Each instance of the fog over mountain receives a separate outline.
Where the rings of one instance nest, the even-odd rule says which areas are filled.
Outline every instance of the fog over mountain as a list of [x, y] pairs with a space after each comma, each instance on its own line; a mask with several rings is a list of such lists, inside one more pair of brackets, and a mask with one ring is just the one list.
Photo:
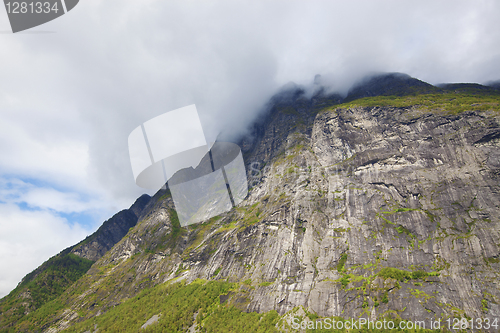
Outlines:
[[11, 34], [6, 12], [0, 11], [0, 167], [0, 297], [10, 291], [21, 278], [51, 255], [81, 239], [117, 211], [130, 206], [143, 191], [134, 184], [128, 155], [127, 136], [134, 128], [152, 117], [186, 105], [196, 104], [205, 129], [207, 140], [213, 140], [220, 131], [230, 129], [236, 133], [244, 132], [251, 121], [262, 112], [264, 103], [285, 84], [294, 81], [314, 93], [314, 75], [321, 74], [321, 83], [328, 91], [344, 93], [369, 72], [402, 72], [432, 84], [447, 82], [486, 82], [500, 79], [500, 3], [496, 1], [422, 1], [411, 3], [396, 1], [315, 1], [232, 2], [136, 1], [85, 0], [61, 18], [22, 33]]

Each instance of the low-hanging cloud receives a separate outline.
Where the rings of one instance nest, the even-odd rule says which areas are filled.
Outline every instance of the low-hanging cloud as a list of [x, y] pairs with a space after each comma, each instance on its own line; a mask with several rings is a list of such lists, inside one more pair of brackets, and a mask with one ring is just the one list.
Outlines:
[[[208, 141], [214, 139], [221, 130], [243, 131], [261, 110], [264, 103], [279, 87], [289, 81], [305, 84], [311, 83], [315, 74], [320, 74], [333, 91], [345, 92], [357, 80], [370, 71], [393, 71], [404, 72], [431, 83], [464, 81], [481, 82], [498, 79], [500, 58], [498, 13], [500, 5], [494, 1], [469, 2], [465, 1], [423, 1], [412, 4], [398, 1], [310, 2], [297, 1], [253, 2], [167, 2], [156, 0], [143, 2], [88, 0], [64, 17], [43, 26], [56, 34], [1, 36], [10, 48], [1, 55], [11, 66], [2, 69], [2, 88], [7, 87], [7, 97], [33, 102], [26, 114], [38, 114], [50, 104], [52, 114], [63, 119], [65, 114], [73, 114], [89, 132], [80, 138], [89, 148], [87, 175], [108, 190], [112, 197], [128, 203], [141, 192], [133, 182], [127, 151], [127, 134], [140, 123], [164, 112], [195, 103], [202, 119]], [[46, 131], [55, 130], [69, 141], [74, 137], [66, 132], [60, 122], [47, 125]], [[24, 102], [6, 105], [12, 109], [29, 106]], [[79, 128], [71, 119], [66, 119], [75, 128]]]
[[[91, 167], [97, 178], [118, 193], [129, 193], [134, 185], [126, 180], [131, 179], [124, 137], [139, 123], [161, 113], [193, 103], [197, 105], [209, 141], [222, 130], [242, 131], [253, 120], [269, 97], [282, 85], [289, 81], [310, 85], [315, 74], [322, 74], [325, 83], [333, 90], [345, 93], [352, 84], [370, 71], [395, 71], [404, 72], [432, 83], [448, 81], [486, 81], [500, 76], [497, 63], [500, 58], [498, 45], [500, 28], [495, 14], [500, 6], [491, 1], [478, 5], [463, 1], [438, 3], [428, 1], [411, 5], [397, 1], [374, 2], [370, 1], [347, 2], [299, 2], [243, 3], [216, 2], [191, 6], [175, 2], [150, 1], [147, 5], [96, 5], [92, 13], [96, 19], [93, 23], [96, 34], [89, 42], [88, 56], [94, 59], [87, 82], [93, 82], [91, 90], [88, 85], [81, 88], [95, 98], [102, 111], [85, 113], [98, 130], [91, 146]], [[115, 26], [102, 21], [103, 13], [118, 12], [121, 19]], [[84, 61], [83, 55], [75, 55], [75, 59]], [[106, 40], [114, 47], [105, 48]], [[99, 33], [101, 42], [94, 42]], [[88, 105], [84, 99], [78, 105]]]

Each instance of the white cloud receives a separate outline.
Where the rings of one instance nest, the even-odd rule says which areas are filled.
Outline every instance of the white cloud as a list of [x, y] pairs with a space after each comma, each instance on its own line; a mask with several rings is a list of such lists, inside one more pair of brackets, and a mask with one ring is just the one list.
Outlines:
[[24, 211], [15, 205], [0, 203], [0, 297], [4, 296], [20, 282], [21, 278], [52, 256], [58, 253], [63, 249], [78, 242], [85, 237], [88, 231], [77, 224], [70, 227], [65, 219], [63, 219], [48, 211]]
[[[83, 186], [86, 175], [86, 168], [88, 164], [88, 143], [72, 136], [72, 133], [57, 133], [60, 124], [54, 123], [50, 117], [41, 117], [36, 111], [19, 112], [15, 117], [7, 114], [2, 116], [2, 122], [4, 126], [0, 132], [0, 148], [3, 158], [0, 168], [4, 173], [14, 173], [20, 175], [36, 175], [41, 178], [49, 179], [58, 184], [67, 184], [71, 182], [71, 186]], [[10, 110], [5, 106], [1, 106], [5, 109]], [[40, 114], [44, 114], [41, 109]]]
[[[16, 205], [25, 204], [31, 209], [44, 210], [49, 210], [60, 213], [94, 213], [98, 211], [109, 210], [109, 203], [104, 202], [79, 192], [64, 192], [51, 187], [36, 185], [16, 178], [10, 179], [0, 178], [0, 202], [18, 204]], [[91, 192], [90, 196], [96, 194]]]
[[[78, 192], [64, 192], [51, 187], [37, 185], [15, 178], [0, 178], [0, 298], [15, 287], [22, 277], [34, 269], [49, 258], [63, 249], [80, 241], [99, 226], [94, 223], [81, 224], [81, 217], [87, 216], [101, 222], [115, 212], [109, 209], [109, 202], [103, 202]], [[60, 215], [72, 216], [75, 220], [69, 221]], [[26, 208], [21, 210], [20, 206]]]

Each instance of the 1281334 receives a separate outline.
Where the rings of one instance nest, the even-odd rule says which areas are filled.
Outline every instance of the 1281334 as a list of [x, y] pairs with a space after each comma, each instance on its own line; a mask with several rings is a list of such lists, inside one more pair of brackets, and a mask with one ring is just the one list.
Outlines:
[[50, 2], [7, 2], [5, 5], [8, 13], [19, 14], [32, 13], [30, 14], [48, 13], [53, 12], [57, 13], [59, 9], [57, 6], [58, 3], [51, 4]]

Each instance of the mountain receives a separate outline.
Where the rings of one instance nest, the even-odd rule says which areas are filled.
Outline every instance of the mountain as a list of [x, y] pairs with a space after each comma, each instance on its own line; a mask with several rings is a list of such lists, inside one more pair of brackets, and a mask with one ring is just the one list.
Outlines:
[[71, 249], [71, 253], [83, 258], [94, 261], [96, 261], [100, 258], [126, 235], [130, 228], [135, 226], [144, 209], [151, 199], [150, 195], [144, 194], [136, 200], [134, 204], [128, 209], [123, 210], [116, 214], [110, 219], [103, 223], [103, 224], [97, 231], [75, 246]]
[[492, 86], [487, 86], [475, 83], [455, 83], [453, 84], [443, 84], [438, 86], [446, 92], [451, 92], [465, 94], [483, 94], [487, 95], [491, 94], [495, 94], [498, 90], [495, 86], [495, 84], [490, 85]]
[[17, 322], [57, 297], [89, 270], [92, 264], [117, 243], [137, 222], [142, 212], [151, 198], [147, 195], [141, 195], [130, 208], [121, 211], [108, 220], [94, 233], [81, 242], [62, 251], [25, 276], [14, 290], [0, 301], [0, 330], [7, 329]]
[[344, 102], [346, 102], [365, 97], [382, 96], [399, 96], [423, 94], [439, 92], [440, 89], [432, 85], [402, 73], [391, 73], [387, 74], [383, 73], [366, 77], [351, 88]]
[[496, 80], [498, 81], [492, 81], [485, 84], [485, 85], [496, 89], [500, 89], [500, 80]]
[[[161, 190], [152, 197], [141, 212], [137, 224], [95, 262], [90, 269], [58, 296], [24, 317], [11, 322], [10, 330], [18, 332], [135, 332], [139, 331], [264, 332], [292, 329], [296, 319], [311, 323], [328, 318], [410, 321], [423, 321], [429, 330], [431, 320], [452, 321], [461, 318], [490, 318], [492, 325], [500, 315], [500, 91], [476, 86], [434, 86], [400, 74], [366, 80], [354, 88], [345, 99], [338, 95], [325, 96], [321, 89], [309, 99], [301, 86], [290, 85], [268, 101], [268, 113], [254, 124], [252, 134], [240, 140], [251, 188], [248, 197], [232, 210], [203, 223], [181, 228], [169, 190]], [[76, 251], [72, 254], [101, 253], [96, 251]]]

